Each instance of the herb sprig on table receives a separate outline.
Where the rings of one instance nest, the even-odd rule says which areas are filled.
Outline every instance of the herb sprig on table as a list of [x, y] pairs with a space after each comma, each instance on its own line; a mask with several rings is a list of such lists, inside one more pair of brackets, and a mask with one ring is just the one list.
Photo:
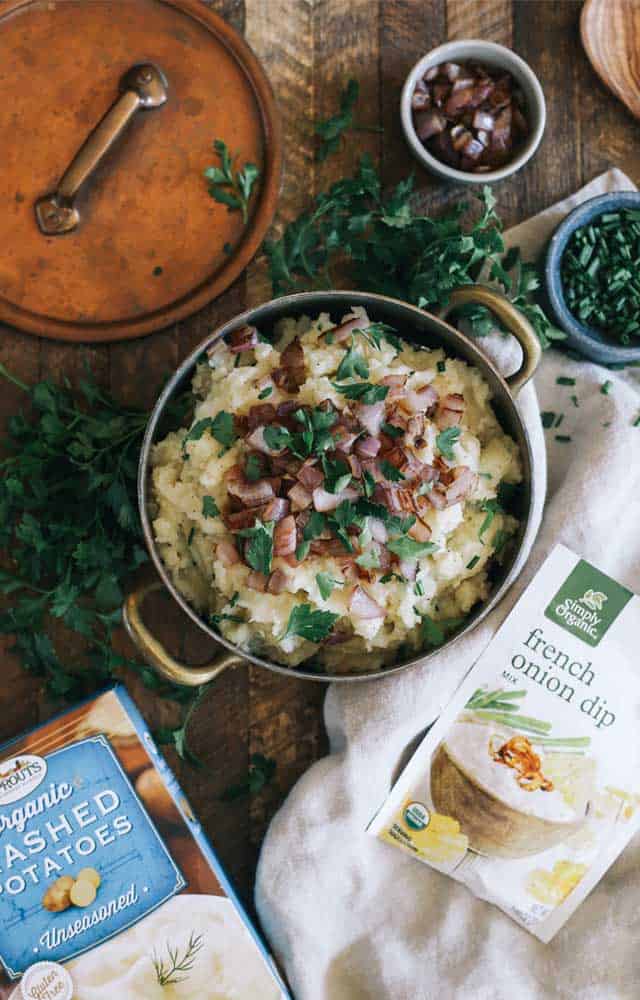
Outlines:
[[246, 162], [240, 171], [234, 168], [234, 163], [238, 156], [232, 156], [224, 140], [216, 139], [213, 143], [213, 148], [219, 159], [219, 166], [210, 166], [205, 169], [204, 176], [208, 183], [209, 194], [218, 202], [227, 205], [230, 211], [240, 211], [245, 225], [248, 221], [249, 203], [254, 186], [260, 175], [259, 167], [250, 162]]
[[365, 126], [354, 121], [354, 111], [359, 95], [359, 85], [357, 80], [350, 78], [340, 97], [340, 107], [338, 112], [326, 119], [320, 120], [315, 124], [315, 132], [320, 137], [321, 141], [316, 151], [316, 159], [321, 163], [330, 155], [338, 151], [342, 139], [349, 130], [361, 131], [382, 132], [381, 128], [374, 126]]
[[[335, 286], [338, 272], [344, 285], [393, 296], [434, 312], [447, 304], [452, 290], [457, 286], [472, 283], [488, 270], [490, 279], [499, 285], [531, 322], [544, 348], [565, 337], [530, 296], [540, 287], [536, 266], [521, 262], [516, 249], [505, 256], [501, 222], [495, 211], [495, 200], [490, 188], [485, 186], [480, 196], [480, 216], [473, 222], [463, 225], [462, 216], [466, 207], [463, 203], [438, 219], [423, 215], [415, 209], [413, 176], [403, 180], [387, 193], [370, 156], [364, 153], [354, 174], [338, 181], [316, 197], [311, 207], [286, 226], [280, 238], [264, 243], [274, 295]], [[459, 310], [474, 334], [481, 335], [496, 327], [496, 321], [482, 306], [465, 306]], [[342, 123], [353, 120], [354, 91], [352, 87], [346, 116], [341, 113], [320, 125], [326, 129], [331, 122]], [[326, 147], [327, 155], [338, 147], [338, 139]]]
[[[88, 374], [77, 389], [43, 380], [30, 388], [0, 365], [0, 375], [21, 388], [33, 411], [28, 416], [20, 412], [9, 419], [0, 462], [0, 548], [9, 554], [0, 571], [0, 591], [9, 599], [0, 614], [0, 633], [14, 635], [13, 650], [27, 670], [44, 678], [50, 695], [73, 700], [108, 682], [119, 668], [128, 667], [140, 673], [148, 686], [184, 698], [183, 693], [162, 684], [147, 666], [119, 654], [113, 646], [114, 630], [120, 625], [124, 580], [147, 559], [137, 512], [136, 483], [139, 453], [148, 413], [121, 405], [96, 385]], [[177, 403], [167, 418], [173, 423], [182, 420], [183, 406]]]

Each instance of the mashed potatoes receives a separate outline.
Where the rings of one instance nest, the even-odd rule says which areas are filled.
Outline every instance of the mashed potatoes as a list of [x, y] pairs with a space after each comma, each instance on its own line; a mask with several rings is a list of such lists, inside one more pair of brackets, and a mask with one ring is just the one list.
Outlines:
[[480, 372], [463, 361], [446, 357], [442, 350], [420, 350], [401, 342], [390, 328], [370, 322], [363, 310], [357, 308], [336, 327], [328, 315], [281, 322], [274, 344], [247, 326], [213, 347], [194, 375], [195, 413], [191, 427], [170, 433], [152, 452], [153, 528], [159, 551], [178, 589], [227, 639], [243, 649], [293, 667], [312, 658], [316, 667], [338, 673], [376, 669], [418, 650], [432, 648], [460, 625], [475, 605], [489, 597], [489, 565], [517, 529], [517, 521], [502, 509], [500, 488], [521, 481], [518, 446], [502, 430], [491, 407], [489, 389]]

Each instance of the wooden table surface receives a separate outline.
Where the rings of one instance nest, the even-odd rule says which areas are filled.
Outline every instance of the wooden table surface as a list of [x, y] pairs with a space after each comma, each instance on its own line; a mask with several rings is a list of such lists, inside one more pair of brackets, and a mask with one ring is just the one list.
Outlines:
[[[361, 151], [367, 149], [379, 164], [385, 181], [391, 184], [415, 168], [419, 187], [426, 190], [428, 207], [435, 211], [461, 198], [460, 188], [446, 187], [412, 163], [402, 138], [398, 110], [400, 89], [408, 71], [421, 54], [448, 39], [479, 37], [511, 46], [536, 70], [547, 98], [548, 122], [543, 144], [532, 161], [514, 177], [495, 186], [499, 209], [506, 225], [516, 223], [565, 196], [613, 164], [640, 180], [640, 141], [637, 124], [600, 83], [581, 50], [578, 26], [581, 3], [570, 0], [216, 0], [211, 5], [245, 35], [266, 67], [280, 105], [285, 134], [285, 174], [279, 210], [279, 222], [291, 220], [307, 205], [309, 197], [351, 169]], [[268, 823], [294, 782], [327, 749], [322, 720], [323, 686], [252, 669], [239, 669], [217, 681], [203, 702], [194, 725], [193, 744], [205, 763], [199, 771], [183, 763], [169, 750], [168, 755], [224, 863], [246, 899], [250, 900], [258, 851]], [[151, 406], [162, 378], [213, 328], [249, 305], [271, 297], [262, 266], [258, 260], [217, 302], [189, 320], [141, 340], [108, 346], [80, 347], [40, 340], [5, 327], [0, 332], [0, 360], [22, 379], [79, 377], [86, 359], [99, 379], [125, 402]], [[3, 640], [0, 649], [2, 668], [0, 694], [0, 738], [8, 738], [43, 719], [57, 708], [44, 697], [38, 679], [25, 674], [9, 652], [10, 640]], [[323, 164], [315, 164], [312, 121], [335, 112], [339, 93], [351, 75], [360, 81], [359, 120], [368, 125], [383, 125], [383, 133], [355, 133], [338, 155]], [[223, 788], [246, 777], [250, 755], [259, 751], [278, 761], [274, 780], [260, 794], [228, 803], [219, 800]], [[162, 619], [172, 648], [195, 662], [207, 655], [192, 625], [170, 618], [166, 603], [152, 611], [155, 623]], [[178, 723], [180, 708], [147, 692], [137, 679], [126, 676], [125, 681], [152, 728]], [[19, 391], [3, 382], [0, 398], [0, 415], [4, 420], [21, 406]]]

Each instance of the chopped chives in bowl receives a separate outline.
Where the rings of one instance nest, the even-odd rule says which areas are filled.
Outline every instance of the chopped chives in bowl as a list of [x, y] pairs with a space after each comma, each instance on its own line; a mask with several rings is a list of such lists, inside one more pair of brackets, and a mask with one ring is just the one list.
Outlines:
[[640, 341], [640, 210], [621, 209], [602, 214], [583, 226], [575, 230], [568, 242], [561, 261], [561, 272], [564, 297], [568, 309], [579, 322], [598, 329], [625, 345]]

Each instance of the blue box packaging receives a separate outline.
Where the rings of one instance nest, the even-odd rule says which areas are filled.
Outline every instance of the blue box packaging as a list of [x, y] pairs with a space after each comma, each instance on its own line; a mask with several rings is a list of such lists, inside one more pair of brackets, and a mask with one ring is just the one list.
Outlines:
[[292, 1000], [264, 943], [240, 903], [163, 757], [159, 754], [143, 720], [123, 688], [118, 685], [0, 748], [0, 1000], [195, 1000]]

